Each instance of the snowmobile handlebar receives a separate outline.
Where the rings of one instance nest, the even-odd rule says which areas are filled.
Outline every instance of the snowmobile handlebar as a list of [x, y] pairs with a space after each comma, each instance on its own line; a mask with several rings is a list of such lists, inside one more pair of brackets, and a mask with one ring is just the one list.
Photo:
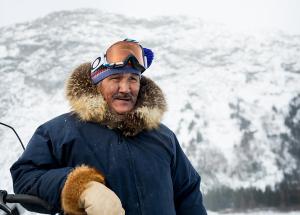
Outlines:
[[[50, 214], [55, 214], [54, 209], [54, 207], [52, 206], [47, 202], [35, 196], [24, 194], [8, 194], [6, 190], [0, 190], [0, 211], [2, 210], [3, 211], [7, 214], [11, 215], [15, 212], [9, 207], [8, 207], [6, 203], [19, 203], [27, 209], [27, 210], [39, 213]], [[13, 130], [13, 131], [17, 137], [24, 151], [26, 149], [25, 148], [18, 134], [15, 129], [11, 126], [7, 124], [0, 122], [0, 125], [2, 125], [7, 127]]]
[[35, 196], [24, 194], [9, 194], [4, 190], [0, 190], [0, 210], [2, 210], [8, 214], [12, 214], [12, 210], [5, 204], [8, 203], [19, 203], [23, 205], [27, 210], [36, 212], [41, 213], [49, 214], [53, 214], [53, 207], [48, 203], [45, 201]]

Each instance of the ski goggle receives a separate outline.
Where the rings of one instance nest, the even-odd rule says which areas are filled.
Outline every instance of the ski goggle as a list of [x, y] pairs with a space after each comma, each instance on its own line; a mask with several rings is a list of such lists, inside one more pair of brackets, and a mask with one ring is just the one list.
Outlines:
[[141, 73], [145, 71], [148, 67], [147, 62], [147, 58], [144, 53], [144, 49], [137, 41], [128, 39], [123, 40], [125, 41], [120, 41], [115, 43], [108, 48], [104, 56], [102, 53], [102, 55], [95, 59], [91, 65], [91, 72], [93, 73], [97, 71], [98, 70], [113, 69], [122, 68], [128, 65], [132, 66], [135, 69], [141, 72]]

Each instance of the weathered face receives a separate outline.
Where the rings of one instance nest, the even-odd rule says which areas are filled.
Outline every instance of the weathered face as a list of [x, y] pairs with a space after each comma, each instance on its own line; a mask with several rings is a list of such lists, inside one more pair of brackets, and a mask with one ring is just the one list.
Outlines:
[[138, 75], [130, 73], [121, 73], [119, 74], [111, 75], [101, 81], [97, 86], [98, 92], [100, 92], [111, 110], [112, 111], [118, 114], [124, 114], [131, 111], [134, 107], [136, 103], [140, 87], [140, 78]]

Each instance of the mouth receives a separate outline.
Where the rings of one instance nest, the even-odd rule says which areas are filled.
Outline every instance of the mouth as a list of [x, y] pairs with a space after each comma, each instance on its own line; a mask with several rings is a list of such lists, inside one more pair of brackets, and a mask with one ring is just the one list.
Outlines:
[[128, 98], [116, 98], [116, 100], [130, 101], [132, 99]]
[[129, 101], [133, 100], [130, 98], [115, 98], [115, 100]]
[[117, 98], [114, 100], [122, 102], [130, 103], [133, 101], [131, 99], [121, 98]]

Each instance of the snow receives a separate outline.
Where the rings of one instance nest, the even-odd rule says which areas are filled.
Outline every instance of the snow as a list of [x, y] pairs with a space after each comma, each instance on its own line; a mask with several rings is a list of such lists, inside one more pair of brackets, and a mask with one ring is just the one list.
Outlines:
[[0, 45], [0, 58], [3, 58], [7, 56], [7, 51], [6, 47], [2, 45], [1, 47]]

